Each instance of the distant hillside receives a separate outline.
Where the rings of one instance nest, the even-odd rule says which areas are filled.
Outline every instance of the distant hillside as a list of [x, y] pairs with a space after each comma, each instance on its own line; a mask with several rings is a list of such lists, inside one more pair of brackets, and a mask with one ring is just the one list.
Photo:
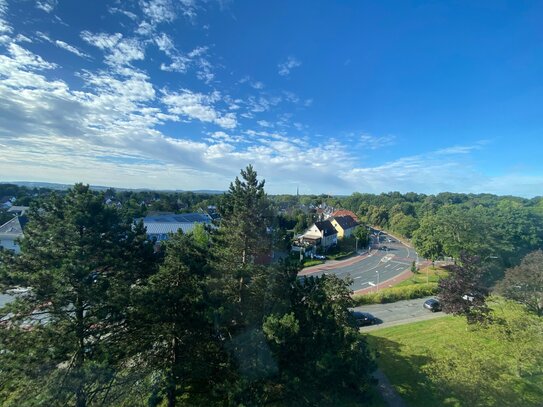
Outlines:
[[[95, 185], [91, 185], [91, 189], [99, 191], [104, 191], [110, 188], [112, 188], [118, 191], [145, 191], [168, 192], [190, 192], [202, 194], [222, 194], [226, 191], [216, 190], [194, 190], [190, 191], [186, 190], [169, 190], [161, 189], [139, 188], [122, 188], [103, 186]], [[6, 181], [4, 182], [0, 182], [0, 184], [10, 184], [30, 188], [45, 188], [55, 190], [66, 190], [74, 186], [71, 184], [64, 184], [44, 182], [16, 181]]]

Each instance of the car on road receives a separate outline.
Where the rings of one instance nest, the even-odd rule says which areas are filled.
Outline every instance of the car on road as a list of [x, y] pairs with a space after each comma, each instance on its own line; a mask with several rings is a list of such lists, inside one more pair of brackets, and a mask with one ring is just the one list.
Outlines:
[[379, 319], [375, 317], [371, 314], [366, 312], [356, 311], [351, 311], [352, 314], [356, 322], [357, 326], [364, 326], [373, 325], [379, 323], [380, 321]]
[[424, 302], [423, 307], [433, 312], [437, 312], [442, 310], [440, 302], [436, 299], [429, 299]]
[[387, 251], [388, 249], [388, 247], [386, 246], [381, 246], [380, 245], [379, 250]]

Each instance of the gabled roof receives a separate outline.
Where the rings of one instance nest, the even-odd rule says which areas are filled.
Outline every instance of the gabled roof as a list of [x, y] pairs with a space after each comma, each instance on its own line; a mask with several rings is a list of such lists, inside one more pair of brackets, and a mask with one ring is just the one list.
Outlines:
[[341, 209], [342, 210], [338, 210], [332, 213], [332, 217], [349, 216], [353, 218], [354, 220], [358, 222], [359, 220], [357, 216], [353, 212], [349, 210]]
[[350, 216], [337, 216], [333, 218], [339, 225], [343, 230], [350, 229], [355, 227], [359, 224]]
[[320, 230], [318, 231], [324, 232], [324, 237], [332, 235], [337, 234], [337, 231], [329, 220], [324, 220], [326, 221], [315, 222], [315, 226]]
[[12, 219], [4, 224], [0, 226], [0, 235], [7, 236], [22, 236], [24, 228], [29, 220], [24, 216], [17, 216]]

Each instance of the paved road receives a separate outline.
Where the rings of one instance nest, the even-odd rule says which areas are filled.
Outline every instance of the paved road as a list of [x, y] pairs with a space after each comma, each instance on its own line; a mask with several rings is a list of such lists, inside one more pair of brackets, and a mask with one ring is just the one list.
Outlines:
[[[381, 234], [378, 243], [376, 238], [374, 238], [374, 248], [368, 256], [357, 262], [343, 266], [339, 265], [327, 270], [318, 271], [309, 275], [334, 274], [342, 278], [349, 277], [353, 279], [353, 283], [350, 288], [355, 291], [370, 287], [375, 287], [376, 291], [378, 282], [380, 288], [386, 288], [381, 283], [395, 277], [404, 271], [409, 269], [413, 261], [419, 260], [414, 250], [392, 238], [395, 241], [392, 243], [387, 241], [390, 237], [385, 234]], [[386, 245], [387, 251], [377, 249], [382, 248]]]
[[366, 305], [354, 308], [354, 310], [368, 312], [382, 321], [382, 323], [375, 325], [360, 328], [363, 331], [369, 331], [386, 327], [441, 317], [445, 315], [443, 312], [432, 312], [423, 308], [423, 302], [432, 297], [425, 298], [401, 301], [387, 304], [382, 304]]

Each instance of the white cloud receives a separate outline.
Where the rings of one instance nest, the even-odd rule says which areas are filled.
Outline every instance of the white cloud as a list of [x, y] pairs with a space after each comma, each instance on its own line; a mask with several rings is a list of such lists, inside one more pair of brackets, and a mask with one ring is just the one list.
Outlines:
[[149, 1], [140, 1], [141, 8], [146, 17], [153, 23], [172, 22], [177, 17], [174, 6], [171, 0], [151, 0]]
[[236, 115], [233, 113], [222, 114], [214, 108], [214, 104], [220, 100], [220, 95], [217, 91], [209, 95], [205, 95], [201, 93], [193, 92], [187, 89], [183, 89], [177, 93], [164, 91], [164, 95], [161, 100], [168, 108], [170, 113], [186, 117], [190, 119], [196, 119], [205, 122], [213, 123], [227, 129], [235, 128], [237, 125]]
[[143, 60], [145, 56], [145, 48], [143, 43], [139, 40], [135, 38], [123, 38], [122, 33], [108, 34], [104, 33], [94, 34], [84, 30], [81, 34], [82, 39], [91, 45], [93, 45], [102, 50], [106, 53], [105, 63], [113, 67], [120, 67], [127, 65], [136, 60]]
[[58, 4], [58, 0], [38, 0], [36, 3], [36, 7], [48, 13], [50, 13], [55, 9]]
[[8, 41], [9, 38], [5, 35], [12, 33], [13, 29], [6, 19], [5, 20], [7, 13], [8, 9], [7, 0], [0, 0], [0, 43]]
[[387, 147], [395, 144], [395, 137], [390, 135], [384, 136], [374, 136], [367, 133], [363, 133], [360, 137], [360, 145], [362, 149], [376, 150], [377, 149]]
[[287, 60], [279, 64], [278, 65], [278, 71], [279, 75], [283, 76], [287, 76], [290, 74], [291, 70], [302, 65], [301, 61], [293, 57], [288, 57]]
[[261, 121], [257, 121], [257, 125], [258, 124], [263, 127], [273, 127], [273, 124], [271, 122], [264, 120], [259, 120]]
[[[52, 39], [44, 33], [40, 32], [35, 33], [42, 39], [52, 44], [56, 45], [56, 46], [74, 54], [78, 56], [86, 58], [90, 58], [90, 56], [81, 51], [77, 48], [63, 41], [59, 40], [54, 40]], [[30, 41], [29, 38], [28, 41]]]

